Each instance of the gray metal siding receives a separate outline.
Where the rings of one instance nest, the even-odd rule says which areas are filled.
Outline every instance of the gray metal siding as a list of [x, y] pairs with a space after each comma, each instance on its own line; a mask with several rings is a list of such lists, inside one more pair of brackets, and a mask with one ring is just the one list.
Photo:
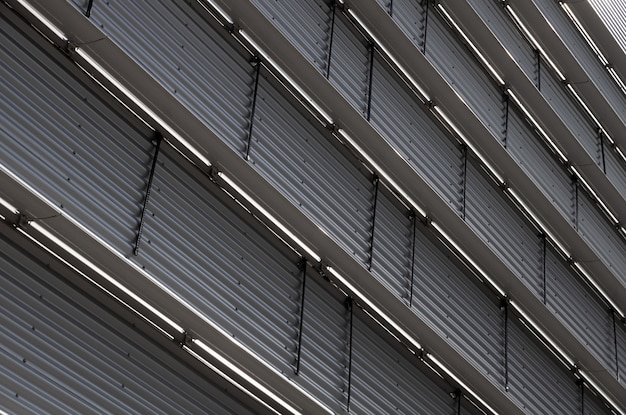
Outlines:
[[419, 50], [423, 50], [426, 31], [426, 8], [428, 7], [424, 1], [418, 0], [392, 0], [392, 6], [391, 15], [398, 25], [405, 33], [410, 40], [414, 43]]
[[560, 362], [542, 345], [538, 341], [515, 317], [511, 317], [508, 322], [508, 354], [509, 392], [512, 399], [529, 414], [543, 414], [568, 415], [580, 413], [579, 403], [580, 399], [578, 389], [574, 378]]
[[372, 81], [371, 114], [371, 123], [402, 156], [450, 205], [456, 211], [460, 213], [462, 206], [463, 177], [464, 155], [462, 150], [427, 112], [425, 107], [384, 61], [378, 54], [374, 63]]
[[555, 112], [567, 126], [572, 133], [586, 150], [595, 162], [600, 166], [602, 158], [602, 151], [599, 137], [596, 131], [596, 127], [585, 113], [568, 90], [566, 86], [553, 72], [546, 62], [542, 59], [540, 72], [541, 82], [540, 91]]
[[[145, 221], [141, 249], [138, 256], [130, 258], [148, 273], [249, 349], [284, 373], [291, 372], [294, 359], [298, 316], [300, 279], [296, 256], [290, 258], [270, 244], [236, 214], [235, 204], [225, 205], [212, 195], [208, 179], [200, 181], [189, 173], [169, 154], [175, 151], [168, 147], [161, 151], [155, 173], [149, 206]], [[212, 191], [220, 191], [216, 186]], [[187, 168], [195, 168], [189, 164]]]
[[417, 356], [405, 357], [388, 344], [359, 318], [355, 314], [353, 322], [350, 414], [409, 414], [420, 413], [436, 415], [454, 415], [454, 400], [448, 393], [419, 370], [417, 366], [419, 360]]
[[546, 251], [546, 305], [568, 328], [580, 341], [586, 347], [591, 350], [611, 373], [615, 373], [616, 368], [612, 317], [607, 305], [571, 270], [562, 258], [550, 247]]
[[578, 233], [587, 241], [598, 256], [611, 270], [616, 277], [622, 284], [626, 284], [626, 275], [623, 274], [626, 269], [626, 243], [618, 233], [615, 228], [610, 225], [597, 206], [582, 189], [579, 189], [577, 198], [578, 204]]
[[369, 43], [361, 34], [357, 34], [354, 28], [343, 13], [337, 10], [335, 11], [331, 54], [329, 73], [329, 80], [360, 113], [366, 116], [367, 110], [369, 90], [370, 63], [371, 55]]
[[[572, 54], [587, 73], [590, 79], [611, 104], [613, 109], [624, 122], [626, 122], [626, 98], [620, 89], [607, 72], [595, 54], [575, 27], [560, 5], [558, 1], [533, 0], [537, 8], [541, 11]], [[583, 79], [574, 79], [573, 82], [584, 82], [589, 80]], [[567, 72], [567, 68], [561, 68], [561, 70]]]
[[538, 80], [537, 63], [537, 57], [535, 51], [527, 41], [524, 36], [515, 26], [507, 14], [502, 3], [498, 0], [468, 0], [468, 2], [481, 18], [485, 24], [509, 53], [513, 59], [532, 82], [536, 85]]
[[412, 244], [413, 222], [408, 216], [408, 211], [406, 207], [402, 208], [399, 202], [380, 182], [376, 206], [371, 268], [373, 275], [378, 279], [393, 293], [407, 303], [409, 299], [411, 266], [412, 262]]
[[571, 176], [553, 154], [549, 152], [546, 145], [540, 141], [541, 139], [526, 120], [522, 113], [510, 101], [508, 115], [508, 124], [506, 142], [506, 147], [509, 152], [522, 168], [533, 180], [543, 192], [569, 221], [573, 224], [575, 220], [575, 213], [576, 205], [575, 196], [576, 192], [575, 185]]
[[433, 241], [433, 235], [422, 224], [418, 224], [415, 236], [415, 261], [413, 267], [414, 277], [412, 309], [442, 336], [465, 356], [486, 376], [497, 384], [504, 385], [504, 350], [502, 313], [495, 295], [490, 296], [478, 280], [461, 267], [441, 245]]
[[618, 379], [622, 385], [626, 387], [626, 324], [623, 323], [616, 320], [615, 324], [617, 352], [618, 372]]
[[596, 396], [590, 390], [585, 387], [583, 394], [582, 400], [583, 404], [583, 415], [614, 415], [614, 413]]
[[274, 24], [293, 45], [297, 47], [304, 56], [322, 73], [326, 72], [332, 15], [332, 8], [327, 0], [294, 1], [290, 0], [252, 0], [251, 2]]
[[[129, 2], [109, 1], [94, 1], [90, 19], [150, 75], [226, 142], [243, 155], [245, 148], [253, 90], [254, 69], [249, 62], [251, 58], [247, 53], [232, 46], [222, 37], [227, 35], [225, 29], [222, 34], [209, 25], [188, 4], [167, 0], [147, 1], [147, 0]], [[80, 6], [85, 4], [80, 0], [72, 0]]]
[[69, 414], [134, 413], [168, 414], [177, 413], [241, 414], [250, 412], [213, 385], [126, 324], [109, 313], [94, 301], [65, 283], [44, 264], [32, 258], [0, 236], [0, 386], [0, 411], [23, 414], [60, 413]]
[[24, 34], [0, 16], [0, 71], [3, 75], [0, 85], [0, 162], [6, 167], [68, 214], [121, 252], [130, 254], [136, 230], [153, 148], [149, 138], [152, 132], [144, 125], [130, 121], [97, 94], [97, 86], [80, 73], [61, 64]]
[[505, 102], [503, 94], [500, 88], [492, 78], [483, 70], [482, 66], [461, 41], [452, 32], [443, 18], [436, 10], [431, 10], [428, 17], [428, 32], [426, 42], [426, 56], [467, 105], [498, 140], [503, 138], [505, 131]]
[[369, 250], [374, 193], [374, 188], [371, 178], [359, 170], [355, 164], [334, 147], [330, 140], [335, 140], [328, 131], [321, 132], [321, 126], [298, 111], [294, 105], [282, 95], [288, 93], [284, 88], [273, 85], [264, 74], [259, 82], [250, 150], [250, 161], [259, 172], [307, 215], [361, 262], [366, 263]]
[[543, 244], [535, 229], [507, 199], [506, 195], [485, 174], [475, 160], [468, 160], [465, 217], [467, 222], [481, 238], [526, 285], [532, 291], [539, 297], [542, 292]]
[[330, 293], [323, 285], [328, 283], [321, 280], [321, 276], [312, 269], [308, 267], [304, 297], [304, 311], [302, 324], [301, 353], [299, 371], [298, 375], [292, 376], [293, 381], [302, 386], [316, 397], [335, 413], [342, 413], [347, 403], [349, 344], [348, 326], [349, 322], [349, 313], [343, 301]]
[[604, 140], [604, 145], [603, 149], [605, 173], [609, 179], [623, 196], [626, 199], [626, 163], [607, 142], [607, 140]]

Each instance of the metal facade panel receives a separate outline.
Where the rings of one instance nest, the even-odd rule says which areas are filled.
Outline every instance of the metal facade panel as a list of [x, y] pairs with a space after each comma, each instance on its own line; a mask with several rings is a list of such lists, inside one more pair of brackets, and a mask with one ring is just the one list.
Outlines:
[[579, 403], [580, 399], [578, 389], [573, 375], [540, 343], [517, 318], [513, 317], [508, 320], [508, 384], [510, 394], [513, 400], [529, 414], [541, 414], [568, 415], [580, 413]]
[[615, 413], [610, 410], [605, 404], [601, 402], [599, 398], [593, 394], [590, 390], [585, 387], [584, 390], [582, 400], [583, 411], [583, 415], [614, 415]]
[[401, 354], [378, 335], [359, 318], [355, 314], [353, 322], [352, 338], [351, 387], [350, 414], [389, 414], [393, 413], [406, 414], [422, 413], [436, 415], [454, 415], [454, 399], [443, 389], [424, 374], [417, 366], [420, 359], [416, 356], [407, 357]]
[[0, 236], [0, 386], [0, 411], [23, 414], [60, 413], [68, 414], [111, 413], [145, 413], [160, 414], [183, 413], [238, 414], [250, 412], [212, 384], [130, 326], [110, 314], [97, 303], [61, 280], [46, 264], [40, 263]]
[[441, 15], [435, 10], [429, 11], [426, 44], [426, 56], [471, 110], [493, 134], [499, 141], [503, 138], [505, 131], [505, 101], [503, 93], [494, 80], [485, 72], [480, 64], [470, 51], [452, 31]]
[[[626, 97], [621, 90], [613, 80], [600, 61], [581, 35], [560, 5], [558, 1], [533, 0], [534, 4], [542, 13], [578, 62], [585, 70], [590, 79], [611, 104], [612, 108], [625, 123], [626, 121]], [[573, 79], [574, 82], [584, 82], [589, 81], [586, 79]], [[563, 71], [567, 72], [567, 68], [559, 68]]]
[[392, 3], [391, 15], [398, 25], [405, 33], [410, 40], [414, 43], [419, 50], [423, 50], [426, 31], [426, 8], [428, 7], [425, 1], [419, 0], [393, 0]]
[[409, 212], [406, 207], [402, 208], [400, 202], [379, 182], [375, 216], [375, 224], [373, 234], [373, 244], [371, 264], [371, 270], [374, 276], [386, 286], [399, 298], [406, 302], [409, 300], [413, 242], [412, 238], [413, 228], [413, 220], [409, 218]]
[[626, 196], [626, 163], [621, 156], [616, 153], [615, 149], [610, 146], [605, 139], [603, 150], [605, 172], [609, 179], [625, 198]]
[[304, 115], [283, 95], [289, 93], [281, 86], [276, 86], [269, 81], [264, 74], [259, 81], [250, 151], [250, 161], [259, 172], [307, 215], [350, 253], [365, 264], [369, 253], [374, 193], [373, 181], [329, 141], [336, 139], [326, 130], [322, 131], [318, 122]]
[[445, 339], [455, 347], [489, 378], [496, 384], [504, 385], [504, 359], [503, 314], [499, 306], [499, 302], [495, 295], [490, 295], [480, 284], [477, 278], [461, 268], [448, 251], [439, 243], [435, 242], [423, 224], [417, 224], [415, 235], [415, 259], [413, 267], [413, 298], [412, 309], [438, 332]]
[[331, 55], [328, 71], [328, 79], [360, 113], [366, 116], [368, 103], [371, 51], [369, 43], [361, 34], [357, 33], [352, 25], [347, 19], [345, 15], [337, 10], [334, 16], [334, 20]]
[[283, 34], [320, 72], [325, 73], [327, 69], [329, 43], [331, 32], [332, 8], [328, 0], [295, 1], [287, 0], [253, 0], [251, 1]]
[[612, 317], [608, 307], [581, 279], [550, 246], [546, 251], [545, 279], [546, 283], [546, 305], [588, 349], [592, 351], [610, 372], [615, 374], [616, 368]]
[[609, 30], [612, 35], [621, 47], [626, 53], [626, 28], [624, 24], [623, 16], [626, 16], [626, 3], [618, 2], [607, 2], [603, 0], [590, 0], [589, 2], [593, 7], [594, 11], [600, 16], [604, 24]]
[[[300, 272], [297, 265], [297, 255], [290, 258], [272, 245], [237, 215], [236, 204], [226, 205], [213, 196], [210, 182], [193, 176], [169, 154], [175, 151], [168, 147], [160, 153], [145, 221], [141, 249], [138, 256], [130, 258], [153, 277], [246, 347], [284, 373], [291, 372], [294, 359], [299, 303]], [[186, 168], [195, 169], [189, 163]]]
[[623, 271], [626, 270], [626, 244], [624, 240], [618, 233], [615, 228], [611, 226], [606, 218], [601, 212], [597, 206], [583, 190], [579, 188], [577, 198], [578, 206], [577, 229], [581, 236], [587, 241], [598, 256], [612, 271], [616, 277], [621, 283], [626, 285], [626, 276]]
[[330, 408], [335, 413], [342, 413], [347, 403], [348, 364], [349, 356], [349, 313], [344, 304], [343, 298], [339, 299], [330, 294], [321, 284], [325, 284], [313, 269], [308, 268], [305, 286], [304, 301], [304, 311], [302, 324], [301, 353], [299, 371], [298, 375], [292, 377], [293, 381], [302, 386]]
[[543, 96], [583, 147], [597, 164], [600, 165], [602, 158], [602, 150], [600, 140], [594, 125], [582, 109], [568, 90], [565, 84], [553, 72], [546, 62], [542, 58], [540, 73], [540, 91]]
[[0, 16], [0, 71], [3, 75], [0, 85], [0, 163], [65, 212], [121, 252], [130, 253], [136, 230], [153, 149], [150, 130], [144, 125], [128, 121], [129, 116], [118, 112], [117, 105], [109, 105], [110, 97], [100, 98], [97, 92], [100, 88], [74, 67], [68, 66], [52, 57], [48, 52]]
[[481, 18], [485, 24], [497, 38], [508, 52], [511, 57], [534, 84], [537, 85], [538, 75], [537, 55], [535, 51], [519, 30], [515, 26], [505, 11], [503, 3], [497, 0], [468, 0], [468, 2]]
[[[229, 44], [224, 38], [226, 31], [222, 33], [213, 28], [186, 3], [167, 0], [147, 1], [147, 0], [129, 2], [109, 1], [94, 1], [90, 19], [110, 38], [179, 101], [237, 151], [243, 154], [248, 130], [250, 109], [253, 92], [254, 69], [250, 63], [251, 56]], [[84, 0], [72, 0], [80, 6], [84, 6]]]
[[618, 371], [618, 379], [622, 385], [626, 386], [626, 324], [623, 323], [616, 320], [615, 324], [617, 353]]
[[372, 76], [371, 123], [402, 156], [443, 198], [456, 211], [460, 213], [462, 205], [464, 154], [457, 144], [427, 112], [425, 107], [384, 61], [380, 56], [376, 55]]
[[497, 187], [493, 181], [487, 177], [475, 160], [470, 159], [467, 166], [467, 178], [465, 216], [467, 222], [481, 238], [524, 283], [528, 288], [538, 296], [542, 294], [543, 255], [543, 242], [532, 225], [524, 218], [519, 210], [513, 206], [501, 189]]
[[568, 220], [573, 224], [575, 220], [576, 203], [575, 198], [576, 191], [573, 179], [566, 169], [548, 149], [541, 139], [514, 104], [510, 101], [509, 106], [507, 127], [506, 148], [513, 157], [528, 175]]

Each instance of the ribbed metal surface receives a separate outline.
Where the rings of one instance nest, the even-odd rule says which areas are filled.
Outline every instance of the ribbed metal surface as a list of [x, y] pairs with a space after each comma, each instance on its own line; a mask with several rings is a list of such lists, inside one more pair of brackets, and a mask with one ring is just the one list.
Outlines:
[[327, 0], [292, 1], [288, 0], [252, 0], [251, 2], [281, 31], [320, 72], [325, 73], [328, 59], [328, 52], [331, 28], [332, 8]]
[[452, 32], [443, 18], [436, 10], [429, 11], [426, 45], [426, 56], [429, 60], [468, 106], [497, 139], [502, 139], [505, 132], [505, 103], [503, 94], [492, 78], [483, 70], [481, 65], [462, 42]]
[[0, 162], [6, 167], [68, 214], [121, 252], [130, 253], [136, 230], [153, 147], [149, 139], [151, 132], [143, 125], [126, 120], [127, 116], [98, 96], [96, 86], [74, 67], [64, 66], [28, 37], [40, 38], [38, 33], [23, 33], [0, 16], [0, 71], [3, 77], [0, 86]]
[[426, 2], [419, 0], [393, 0], [392, 5], [392, 11], [391, 15], [398, 25], [406, 34], [418, 48], [419, 50], [423, 50], [426, 26]]
[[543, 96], [577, 139], [586, 150], [595, 162], [600, 165], [602, 157], [600, 140], [597, 133], [594, 125], [588, 117], [583, 113], [581, 108], [567, 89], [566, 85], [553, 73], [546, 62], [542, 58], [541, 63], [540, 79], [541, 77], [540, 90]]
[[614, 413], [596, 396], [590, 390], [585, 387], [582, 398], [583, 404], [583, 415], [614, 415]]
[[480, 282], [461, 268], [441, 245], [433, 241], [433, 237], [423, 225], [419, 223], [415, 237], [415, 250], [413, 298], [412, 309], [465, 356], [490, 379], [497, 384], [504, 385], [504, 350], [502, 313], [495, 295], [490, 295], [484, 288], [479, 287]]
[[616, 321], [615, 325], [616, 329], [617, 358], [618, 364], [618, 378], [621, 384], [626, 387], [626, 324]]
[[510, 317], [508, 324], [508, 356], [509, 392], [512, 399], [529, 414], [541, 414], [568, 415], [580, 413], [580, 400], [578, 388], [574, 378], [560, 362], [542, 345], [538, 341], [515, 317]]
[[406, 302], [409, 298], [412, 257], [412, 244], [413, 222], [408, 216], [408, 209], [402, 206], [398, 200], [380, 183], [376, 206], [373, 246], [371, 269], [372, 273], [398, 297]]
[[416, 414], [449, 415], [454, 414], [454, 400], [447, 392], [421, 372], [417, 366], [419, 362], [417, 356], [406, 357], [389, 345], [360, 319], [355, 316], [353, 322], [350, 414], [390, 414], [394, 413], [409, 414]]
[[284, 88], [272, 85], [263, 75], [258, 87], [250, 155], [250, 159], [256, 169], [307, 215], [360, 261], [366, 263], [368, 254], [374, 194], [373, 181], [359, 170], [354, 163], [341, 153], [328, 140], [335, 140], [327, 131], [321, 132], [316, 120], [309, 120], [282, 94], [289, 94]]
[[516, 107], [514, 103], [510, 101], [509, 105], [506, 142], [506, 147], [509, 152], [522, 168], [533, 180], [543, 192], [569, 221], [573, 224], [575, 220], [575, 185], [570, 174], [565, 169], [565, 168], [548, 149], [546, 145], [540, 141], [541, 139], [525, 119], [523, 115]]
[[542, 292], [543, 242], [529, 222], [522, 217], [520, 212], [508, 201], [506, 195], [487, 177], [474, 159], [468, 161], [467, 172], [466, 204], [465, 213], [466, 221], [484, 241], [524, 283], [532, 291], [539, 297]]
[[239, 414], [251, 413], [223, 392], [129, 326], [106, 311], [100, 305], [61, 281], [49, 268], [16, 248], [0, 236], [0, 367], [0, 411], [18, 414], [40, 414], [44, 413], [65, 414], [140, 413], [162, 414], [183, 413]]
[[426, 108], [402, 82], [378, 54], [373, 69], [371, 108], [371, 123], [402, 156], [450, 205], [455, 211], [460, 212], [462, 208], [463, 166], [464, 154], [457, 145], [426, 112]]
[[321, 277], [310, 267], [307, 271], [306, 287], [304, 298], [304, 312], [302, 326], [302, 342], [299, 374], [291, 378], [315, 396], [335, 413], [342, 413], [347, 403], [347, 393], [349, 349], [349, 314], [342, 298], [337, 298], [329, 293], [322, 285]]
[[583, 345], [593, 352], [609, 371], [614, 374], [616, 369], [612, 317], [606, 304], [576, 275], [572, 271], [565, 262], [550, 246], [546, 251], [546, 264], [545, 268], [546, 276], [546, 305], [580, 340]]
[[338, 9], [335, 13], [329, 74], [329, 80], [348, 100], [352, 105], [364, 115], [367, 111], [370, 65], [371, 54], [369, 44], [363, 36], [355, 31], [352, 25]]
[[156, 170], [139, 256], [131, 258], [147, 272], [241, 343], [278, 369], [286, 373], [292, 371], [295, 352], [301, 278], [297, 265], [297, 257], [288, 257], [269, 243], [237, 215], [236, 204], [225, 205], [213, 195], [206, 181], [200, 182], [169, 156], [175, 151], [166, 146], [161, 152]]
[[593, 7], [596, 12], [602, 19], [605, 25], [620, 45], [625, 53], [626, 51], [626, 28], [625, 23], [622, 17], [626, 15], [626, 3], [618, 2], [608, 2], [604, 0], [589, 0], [589, 2]]
[[499, 0], [468, 0], [468, 2], [481, 18], [485, 24], [497, 38], [505, 48], [513, 59], [533, 83], [537, 83], [538, 70], [536, 54], [530, 44], [515, 26], [508, 16], [502, 4]]
[[603, 151], [604, 159], [604, 165], [606, 174], [610, 180], [621, 193], [626, 198], [626, 163], [605, 140]]
[[[253, 90], [254, 68], [249, 64], [250, 55], [231, 46], [223, 37], [227, 31], [221, 33], [214, 29], [184, 2], [173, 2], [169, 0], [148, 1], [148, 0], [128, 2], [108, 1], [94, 1], [90, 19], [110, 38], [145, 70], [194, 114], [236, 150], [243, 153], [245, 148]], [[73, 0], [76, 5], [84, 6], [84, 0]]]
[[626, 270], [626, 245], [624, 241], [613, 227], [609, 225], [607, 220], [595, 204], [583, 190], [579, 189], [577, 198], [578, 202], [578, 230], [581, 236], [587, 241], [598, 256], [613, 272], [617, 279], [626, 285], [626, 276], [623, 271]]
[[[566, 14], [557, 1], [533, 0], [537, 8], [541, 11], [572, 54], [587, 73], [589, 77], [611, 104], [614, 111], [619, 115], [623, 122], [626, 122], [626, 98], [617, 85], [611, 78], [600, 61]], [[585, 82], [585, 79], [575, 79], [574, 82]], [[621, 3], [616, 1], [611, 1], [606, 4]], [[567, 72], [567, 68], [559, 68], [563, 71]]]

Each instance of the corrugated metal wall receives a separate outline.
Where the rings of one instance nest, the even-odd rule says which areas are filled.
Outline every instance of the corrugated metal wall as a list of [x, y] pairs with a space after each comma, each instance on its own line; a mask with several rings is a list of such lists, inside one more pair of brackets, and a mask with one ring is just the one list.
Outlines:
[[385, 284], [396, 296], [408, 304], [410, 299], [411, 281], [411, 268], [413, 260], [413, 220], [407, 207], [402, 205], [400, 201], [379, 181], [376, 205], [371, 267], [372, 274]]
[[545, 302], [548, 307], [581, 341], [587, 348], [591, 350], [610, 372], [615, 374], [616, 370], [614, 336], [612, 316], [608, 306], [602, 302], [598, 296], [576, 275], [572, 271], [565, 261], [556, 253], [552, 247], [547, 247], [546, 252], [545, 278], [546, 284]]
[[412, 308], [450, 343], [466, 356], [489, 378], [499, 385], [504, 385], [504, 366], [503, 313], [499, 306], [499, 300], [496, 295], [487, 291], [485, 286], [481, 287], [478, 280], [452, 258], [450, 253], [434, 240], [428, 229], [421, 224], [416, 224], [413, 272], [413, 297]]
[[497, 0], [468, 0], [468, 2], [498, 39], [521, 69], [536, 86], [538, 83], [538, 69], [537, 54], [533, 47], [528, 43], [522, 34], [510, 21], [504, 8], [504, 4]]
[[624, 284], [626, 284], [626, 276], [623, 271], [626, 270], [626, 243], [613, 226], [610, 226], [606, 219], [597, 206], [586, 193], [579, 190], [577, 197], [578, 212], [577, 221], [577, 229], [580, 234], [590, 245], [595, 251], [599, 258], [612, 270], [614, 275]]
[[444, 18], [434, 7], [428, 17], [428, 33], [426, 41], [425, 55], [469, 107], [497, 139], [502, 139], [505, 133], [505, 98], [503, 92], [495, 82], [483, 69], [481, 65], [460, 40], [450, 29]]
[[542, 291], [541, 285], [543, 262], [543, 242], [537, 231], [512, 205], [503, 192], [486, 175], [483, 170], [474, 159], [470, 159], [467, 166], [467, 179], [465, 214], [466, 221], [484, 241], [527, 286], [533, 292], [539, 296]]
[[541, 81], [540, 90], [545, 99], [549, 102], [552, 108], [559, 116], [579, 142], [587, 151], [594, 161], [600, 166], [602, 162], [602, 151], [600, 139], [595, 126], [582, 110], [565, 85], [556, 75], [542, 58], [540, 68], [540, 75]]
[[[250, 63], [251, 57], [243, 48], [234, 46], [185, 3], [166, 0], [144, 1], [127, 3], [95, 1], [91, 10], [90, 19], [115, 42], [147, 72], [220, 137], [242, 155], [245, 151], [254, 83], [254, 68]], [[84, 2], [80, 0], [70, 0], [83, 10]]]
[[283, 372], [291, 372], [294, 359], [298, 316], [300, 279], [296, 254], [289, 256], [269, 244], [233, 211], [234, 204], [226, 206], [210, 193], [220, 190], [200, 174], [193, 175], [193, 167], [180, 159], [172, 149], [166, 147], [160, 152], [144, 226], [141, 250], [133, 260], [166, 287], [178, 295], [242, 344]]
[[426, 32], [426, 14], [429, 6], [427, 1], [419, 0], [393, 0], [390, 4], [392, 5], [390, 12], [391, 16], [416, 46], [419, 50], [423, 50]]
[[549, 353], [516, 317], [510, 316], [508, 323], [508, 336], [507, 340], [508, 352], [508, 381], [509, 393], [528, 414], [541, 414], [568, 415], [580, 413], [579, 400], [580, 402], [579, 392], [573, 376], [566, 368]]
[[372, 54], [369, 42], [361, 35], [355, 32], [354, 28], [343, 13], [335, 11], [334, 16], [330, 57], [328, 72], [328, 79], [348, 100], [353, 106], [359, 110], [364, 117], [368, 116], [368, 105], [370, 71]]
[[[601, 92], [612, 104], [614, 111], [619, 115], [623, 122], [626, 122], [626, 98], [607, 72], [569, 18], [561, 8], [560, 4], [557, 2], [538, 0], [532, 0], [537, 8], [541, 11], [572, 54], [578, 61]], [[588, 81], [585, 79], [572, 79], [573, 82], [583, 82]], [[562, 68], [566, 73], [568, 68]]]
[[507, 123], [506, 148], [513, 157], [544, 193], [568, 220], [573, 224], [575, 220], [576, 203], [575, 198], [576, 193], [574, 181], [570, 174], [566, 171], [565, 166], [559, 162], [555, 155], [549, 152], [545, 144], [541, 142], [537, 134], [526, 120], [523, 114], [514, 103], [510, 101]]
[[271, 75], [264, 72], [259, 82], [250, 150], [250, 163], [292, 202], [364, 264], [368, 261], [371, 232], [371, 220], [373, 212], [374, 188], [372, 175], [357, 166], [358, 161], [346, 158], [333, 144], [334, 137], [315, 120], [309, 120], [311, 116], [301, 113], [297, 107], [283, 96], [289, 94], [283, 87], [270, 82]]
[[626, 326], [623, 322], [615, 321], [616, 339], [616, 344], [618, 368], [618, 379], [622, 385], [626, 386]]
[[293, 381], [312, 392], [335, 413], [343, 413], [347, 405], [348, 388], [349, 344], [350, 340], [349, 325], [349, 313], [339, 292], [332, 294], [323, 286], [326, 284], [315, 270], [307, 267], [304, 291], [304, 311], [302, 317], [302, 328], [299, 370], [296, 376], [292, 376]]
[[78, 75], [75, 69], [51, 55], [53, 48], [36, 44], [0, 15], [0, 69], [3, 81], [0, 85], [0, 159], [2, 164], [72, 217], [124, 254], [131, 252], [137, 226], [154, 146], [150, 140], [152, 133], [148, 127], [119, 113], [119, 106], [101, 99], [96, 92], [98, 87], [85, 76]]
[[604, 169], [607, 176], [614, 185], [623, 196], [626, 197], [626, 164], [621, 156], [617, 154], [615, 149], [609, 144], [607, 139], [604, 139], [603, 152]]
[[418, 100], [416, 95], [406, 87], [399, 78], [380, 56], [376, 55], [372, 76], [371, 123], [419, 174], [460, 214], [462, 208], [464, 163], [464, 153], [459, 146], [426, 111], [424, 104]]
[[96, 301], [71, 286], [45, 264], [30, 256], [0, 235], [0, 411], [18, 414], [62, 413], [67, 414], [136, 413], [166, 414], [179, 413], [236, 414], [253, 413], [140, 333], [105, 309]]
[[352, 322], [351, 381], [350, 386], [351, 390], [350, 409], [351, 414], [417, 413], [449, 415], [455, 414], [454, 400], [445, 389], [421, 372], [415, 365], [420, 362], [417, 356], [401, 353], [386, 342], [382, 337], [374, 335], [372, 331], [355, 311]]
[[333, 11], [330, 0], [316, 0], [301, 2], [286, 0], [251, 0], [259, 9], [300, 51], [320, 72], [327, 73], [328, 53], [330, 41]]

